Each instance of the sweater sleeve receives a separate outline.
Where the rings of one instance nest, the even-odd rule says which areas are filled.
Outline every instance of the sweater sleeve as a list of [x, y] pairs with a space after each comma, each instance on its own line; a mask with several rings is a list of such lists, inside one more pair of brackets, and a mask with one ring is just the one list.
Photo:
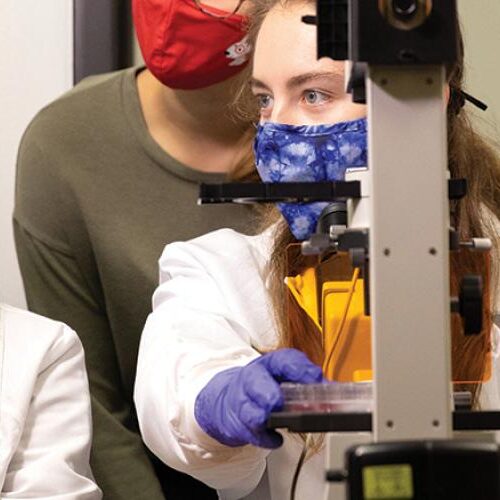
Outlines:
[[[207, 435], [198, 425], [194, 416], [194, 402], [199, 392], [217, 372], [233, 367], [245, 365], [260, 354], [253, 346], [257, 343], [254, 329], [247, 319], [256, 316], [258, 309], [258, 296], [262, 297], [262, 291], [257, 288], [256, 271], [252, 258], [243, 251], [227, 248], [228, 259], [214, 253], [206, 252], [195, 244], [169, 244], [160, 261], [161, 283], [153, 298], [153, 311], [146, 324], [141, 341], [135, 392], [135, 398], [142, 435], [148, 447], [168, 465], [191, 475], [219, 490], [233, 491], [226, 498], [240, 498], [253, 490], [259, 482], [265, 469], [268, 451], [250, 445], [233, 448], [222, 445]], [[245, 294], [244, 285], [254, 292], [254, 297]], [[224, 249], [224, 240], [220, 235], [219, 247]]]
[[91, 397], [94, 428], [94, 435], [91, 461], [94, 474], [98, 483], [106, 493], [124, 497], [130, 495], [136, 498], [159, 499], [164, 498], [161, 488], [138, 432], [132, 432], [125, 425], [131, 410], [120, 388], [119, 374], [111, 331], [106, 317], [102, 314], [91, 293], [75, 259], [70, 255], [60, 251], [39, 240], [15, 221], [14, 228], [19, 262], [24, 281], [27, 301], [30, 309], [40, 314], [72, 325], [76, 329], [85, 348], [87, 369], [92, 392]]
[[[73, 157], [54, 143], [60, 132], [59, 126], [54, 129], [58, 116], [54, 117], [52, 108], [50, 113], [42, 112], [27, 130], [19, 150], [16, 185], [16, 203], [14, 215], [14, 232], [18, 259], [29, 309], [41, 315], [64, 322], [77, 331], [86, 353], [86, 363], [90, 383], [94, 430], [91, 462], [95, 478], [107, 497], [159, 500], [164, 498], [161, 485], [139, 434], [130, 395], [124, 390], [117, 353], [117, 341], [127, 344], [131, 340], [122, 330], [119, 337], [112, 329], [104, 298], [99, 274], [85, 251], [87, 244], [86, 228], [81, 222], [72, 202], [72, 191], [67, 185], [59, 162]], [[61, 144], [66, 143], [62, 134]]]

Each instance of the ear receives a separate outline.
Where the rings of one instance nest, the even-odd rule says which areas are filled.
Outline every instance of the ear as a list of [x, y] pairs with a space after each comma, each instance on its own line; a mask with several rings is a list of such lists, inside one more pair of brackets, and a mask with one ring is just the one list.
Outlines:
[[451, 91], [449, 83], [445, 84], [444, 91], [445, 101], [448, 106], [450, 103]]

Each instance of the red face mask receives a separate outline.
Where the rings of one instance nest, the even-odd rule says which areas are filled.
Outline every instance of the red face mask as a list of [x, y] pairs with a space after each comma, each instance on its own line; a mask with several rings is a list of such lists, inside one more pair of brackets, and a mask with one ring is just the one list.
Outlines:
[[[168, 87], [176, 89], [196, 89], [206, 87], [225, 80], [240, 72], [247, 62], [251, 48], [246, 40], [245, 31], [247, 17], [236, 14], [224, 19], [212, 17], [198, 9], [193, 0], [133, 0], [133, 17], [140, 47], [147, 67], [155, 77]], [[220, 15], [225, 13], [208, 7], [206, 9]]]

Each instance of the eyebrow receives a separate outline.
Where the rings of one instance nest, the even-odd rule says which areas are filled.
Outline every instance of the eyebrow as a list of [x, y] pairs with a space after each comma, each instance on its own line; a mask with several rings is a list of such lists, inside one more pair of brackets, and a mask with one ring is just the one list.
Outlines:
[[[293, 89], [297, 87], [301, 86], [312, 81], [324, 78], [332, 78], [336, 80], [344, 81], [343, 75], [337, 72], [309, 72], [292, 77], [287, 81], [286, 85], [288, 89]], [[263, 82], [257, 79], [252, 77], [249, 82], [252, 88], [259, 88], [263, 89], [270, 90], [268, 86]]]

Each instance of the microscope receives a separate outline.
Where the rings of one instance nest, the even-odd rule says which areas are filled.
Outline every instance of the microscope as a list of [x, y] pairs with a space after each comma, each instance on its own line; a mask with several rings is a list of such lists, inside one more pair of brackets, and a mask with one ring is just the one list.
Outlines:
[[[485, 319], [487, 282], [477, 274], [462, 275], [456, 289], [450, 292], [450, 254], [458, 252], [482, 253], [483, 264], [491, 243], [483, 239], [460, 241], [458, 230], [450, 226], [450, 204], [467, 195], [467, 179], [451, 179], [448, 170], [446, 105], [444, 92], [447, 82], [445, 69], [456, 61], [458, 44], [457, 0], [317, 0], [317, 13], [302, 20], [317, 26], [318, 56], [346, 61], [346, 86], [354, 101], [368, 104], [368, 166], [348, 172], [344, 181], [323, 183], [201, 185], [200, 203], [242, 202], [329, 201], [314, 236], [300, 246], [304, 256], [341, 255], [358, 274], [360, 288], [351, 290], [361, 308], [357, 314], [368, 327], [369, 362], [348, 376], [333, 377], [332, 396], [355, 403], [342, 408], [334, 401], [322, 408], [305, 404], [271, 415], [269, 427], [300, 433], [326, 433], [326, 500], [453, 499], [500, 500], [500, 447], [495, 443], [493, 431], [500, 430], [500, 411], [472, 411], [463, 393], [452, 390], [457, 382], [480, 383], [488, 378], [488, 372], [456, 375], [452, 362], [452, 317], [460, 316], [461, 330], [453, 339], [454, 343], [484, 338], [477, 355], [484, 356], [484, 366], [489, 367], [489, 324]], [[318, 301], [326, 308], [325, 295], [318, 294]], [[325, 323], [329, 309], [320, 311]]]

